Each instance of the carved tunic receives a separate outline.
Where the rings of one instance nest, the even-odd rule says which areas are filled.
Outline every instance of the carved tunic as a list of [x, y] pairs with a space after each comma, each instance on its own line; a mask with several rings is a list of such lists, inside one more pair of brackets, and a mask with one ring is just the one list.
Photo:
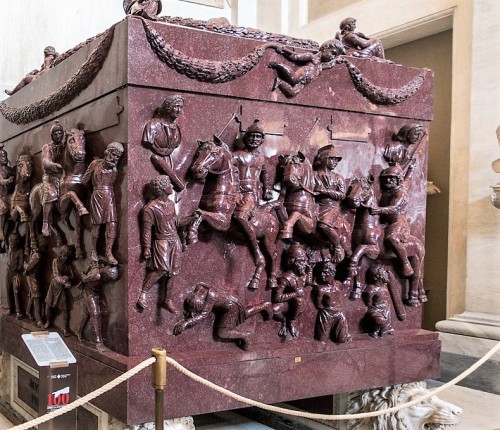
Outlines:
[[266, 175], [265, 164], [266, 157], [256, 151], [251, 152], [243, 150], [236, 150], [233, 155], [233, 161], [238, 173], [239, 182], [237, 204], [236, 211], [251, 211], [257, 207], [262, 193], [262, 182], [265, 186]]
[[381, 215], [382, 213], [381, 221], [387, 223], [386, 233], [385, 233], [386, 237], [398, 237], [400, 241], [405, 242], [410, 232], [410, 227], [405, 213], [409, 202], [408, 196], [404, 186], [401, 186], [393, 190], [387, 190], [382, 193], [380, 204], [382, 210]]
[[55, 258], [52, 263], [52, 277], [45, 300], [46, 304], [52, 307], [55, 307], [63, 311], [69, 310], [68, 302], [65, 290], [66, 288], [66, 278], [72, 279], [73, 275], [72, 267], [65, 262]]
[[27, 264], [25, 272], [26, 274], [26, 279], [29, 289], [29, 298], [40, 298], [41, 293], [39, 283], [36, 276], [37, 274], [38, 265], [40, 261], [41, 257], [40, 253], [34, 250], [31, 254]]
[[8, 284], [12, 285], [14, 292], [20, 291], [21, 285], [21, 280], [23, 268], [23, 249], [15, 249], [10, 251], [9, 250], [7, 265], [7, 280]]
[[339, 209], [340, 201], [346, 197], [346, 189], [344, 177], [338, 173], [325, 170], [315, 172], [315, 185], [314, 190], [320, 194], [316, 197], [316, 201], [319, 206], [319, 210], [318, 221], [326, 224], [331, 227], [340, 228], [342, 227], [342, 220]]
[[106, 168], [106, 162], [102, 159], [97, 159], [90, 164], [82, 179], [82, 183], [87, 183], [92, 179], [93, 190], [90, 201], [90, 211], [91, 219], [93, 224], [104, 224], [118, 221], [113, 186], [117, 176], [117, 171], [116, 167], [110, 169]]
[[0, 215], [5, 215], [8, 211], [8, 202], [7, 197], [9, 193], [9, 184], [6, 182], [9, 178], [14, 176], [14, 172], [13, 168], [8, 165], [1, 165], [0, 168]]
[[42, 204], [58, 201], [60, 190], [60, 175], [62, 172], [56, 166], [56, 164], [61, 164], [64, 147], [64, 145], [57, 145], [52, 142], [50, 142], [42, 146], [42, 166], [43, 172], [42, 181], [43, 187], [42, 200]]
[[143, 227], [141, 237], [144, 248], [151, 249], [152, 253], [152, 257], [148, 264], [152, 270], [160, 270], [168, 272], [171, 276], [178, 275], [180, 268], [180, 261], [182, 248], [179, 236], [178, 236], [173, 202], [169, 201], [153, 200], [145, 205], [143, 209]]
[[177, 124], [168, 124], [162, 121], [162, 118], [153, 118], [144, 127], [142, 138], [142, 143], [155, 153], [161, 156], [170, 156], [175, 149], [181, 144], [182, 136], [180, 128]]

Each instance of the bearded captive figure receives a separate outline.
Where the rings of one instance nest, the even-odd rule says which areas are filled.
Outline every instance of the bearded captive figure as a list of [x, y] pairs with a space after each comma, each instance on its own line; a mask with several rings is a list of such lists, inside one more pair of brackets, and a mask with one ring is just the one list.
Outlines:
[[123, 5], [124, 10], [127, 15], [137, 15], [147, 19], [153, 20], [157, 20], [157, 16], [161, 13], [162, 9], [162, 4], [161, 0], [124, 0]]

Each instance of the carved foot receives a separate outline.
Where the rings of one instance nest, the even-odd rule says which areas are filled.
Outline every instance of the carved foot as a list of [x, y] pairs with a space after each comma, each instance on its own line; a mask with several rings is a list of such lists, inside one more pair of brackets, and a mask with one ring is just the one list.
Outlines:
[[63, 335], [64, 337], [68, 337], [71, 336], [71, 332], [67, 329], [64, 329], [63, 331]]
[[7, 95], [11, 96], [14, 92], [10, 90], [6, 90], [8, 89], [4, 90]]
[[35, 320], [34, 319], [33, 317], [29, 311], [26, 311], [25, 316], [26, 314], [27, 319], [31, 320]]
[[24, 319], [22, 318], [24, 317], [22, 313], [18, 311], [17, 313], [16, 311], [16, 318], [20, 320], [20, 319]]
[[286, 337], [288, 332], [287, 329], [286, 324], [287, 323], [283, 322], [279, 331], [278, 330], [278, 335], [281, 337]]
[[118, 262], [110, 251], [108, 251], [107, 253], [106, 251], [105, 257], [107, 261], [110, 265], [118, 265]]
[[44, 329], [48, 329], [50, 327], [50, 323], [47, 321], [43, 326], [42, 328]]
[[290, 321], [288, 324], [289, 331], [292, 337], [293, 337], [297, 338], [299, 335], [299, 331], [294, 322]]
[[97, 253], [95, 250], [92, 250], [91, 253], [91, 260], [95, 262], [98, 262], [99, 260]]
[[108, 352], [109, 350], [102, 342], [98, 342], [97, 341], [96, 346], [97, 351], [102, 352]]
[[173, 314], [178, 314], [179, 312], [175, 307], [172, 301], [173, 300], [168, 299], [168, 300], [163, 301], [158, 305], [162, 308]]
[[37, 320], [36, 322], [36, 326], [39, 328], [43, 328], [44, 325], [42, 320]]

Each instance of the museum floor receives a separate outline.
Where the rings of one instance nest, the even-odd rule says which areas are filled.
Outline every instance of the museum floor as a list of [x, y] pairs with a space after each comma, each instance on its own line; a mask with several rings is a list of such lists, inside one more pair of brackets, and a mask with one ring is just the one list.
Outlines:
[[[464, 410], [460, 424], [452, 429], [457, 430], [500, 430], [500, 396], [459, 386], [455, 386], [440, 393], [439, 397], [460, 407]], [[263, 430], [272, 428], [255, 422], [233, 412], [225, 412], [216, 415], [212, 415], [203, 420], [204, 422], [196, 426], [197, 430]], [[0, 414], [0, 430], [8, 429], [13, 426], [5, 417]], [[318, 423], [318, 428], [326, 429]]]

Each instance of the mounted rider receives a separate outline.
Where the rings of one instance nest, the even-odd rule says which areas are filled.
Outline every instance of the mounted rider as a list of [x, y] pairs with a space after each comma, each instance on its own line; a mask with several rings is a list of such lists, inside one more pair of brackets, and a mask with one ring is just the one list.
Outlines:
[[409, 202], [407, 182], [411, 176], [416, 160], [412, 159], [409, 164], [406, 175], [401, 166], [396, 164], [388, 167], [381, 172], [380, 177], [382, 192], [379, 207], [372, 207], [369, 212], [374, 215], [381, 214], [381, 221], [387, 224], [385, 232], [385, 242], [396, 255], [401, 264], [403, 276], [408, 277], [413, 275], [414, 271], [409, 261], [405, 244], [410, 234], [410, 226], [406, 214]]
[[59, 198], [60, 192], [60, 182], [63, 171], [62, 160], [65, 147], [65, 132], [63, 126], [56, 120], [50, 130], [51, 136], [51, 141], [43, 145], [42, 150], [42, 169], [43, 173], [42, 180], [42, 198], [43, 216], [42, 233], [45, 237], [50, 235], [50, 226], [52, 210]]
[[260, 199], [268, 200], [272, 200], [272, 191], [267, 184], [266, 157], [260, 153], [259, 148], [265, 140], [265, 133], [263, 129], [259, 124], [259, 120], [256, 119], [248, 128], [245, 132], [243, 138], [244, 148], [234, 151], [233, 156], [233, 163], [237, 171], [238, 187], [238, 193], [234, 215], [235, 218], [240, 221], [248, 221], [251, 217], [253, 212], [259, 205]]

